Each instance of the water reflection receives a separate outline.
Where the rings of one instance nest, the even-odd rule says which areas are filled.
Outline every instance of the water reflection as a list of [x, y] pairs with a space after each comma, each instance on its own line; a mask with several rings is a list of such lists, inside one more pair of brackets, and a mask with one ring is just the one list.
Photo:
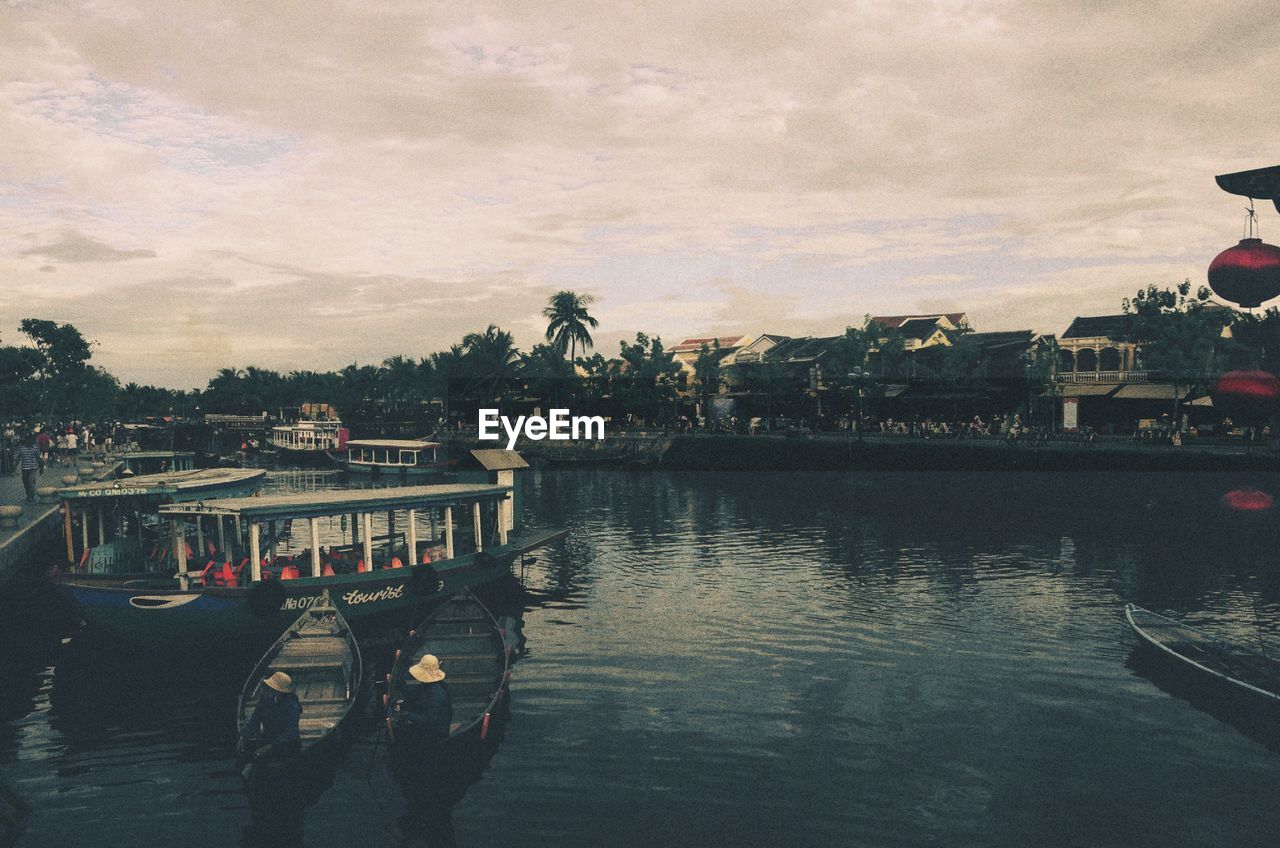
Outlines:
[[[569, 524], [572, 535], [527, 566], [527, 590], [510, 585], [483, 600], [497, 614], [522, 614], [527, 646], [515, 670], [509, 723], [501, 726], [501, 743], [449, 811], [458, 844], [585, 845], [880, 845], [1019, 846], [1074, 839], [1076, 844], [1259, 844], [1280, 828], [1280, 786], [1270, 779], [1277, 750], [1264, 734], [1143, 667], [1120, 611], [1127, 600], [1206, 626], [1226, 638], [1280, 645], [1280, 572], [1271, 561], [1280, 519], [1250, 521], [1222, 510], [1222, 493], [1246, 485], [1280, 493], [1276, 478], [1221, 475], [995, 474], [675, 474], [583, 469], [538, 472], [528, 504], [536, 524]], [[176, 648], [174, 673], [61, 644], [69, 632], [38, 599], [16, 605], [0, 632], [17, 650], [0, 653], [0, 769], [38, 808], [25, 844], [198, 845], [235, 844], [250, 812], [232, 761], [234, 698], [256, 656], [217, 674]], [[365, 716], [321, 800], [305, 811], [307, 845], [399, 845], [401, 816], [427, 818], [426, 834], [438, 841], [447, 826], [393, 780], [376, 709]], [[403, 632], [390, 627], [365, 654], [383, 664]]]

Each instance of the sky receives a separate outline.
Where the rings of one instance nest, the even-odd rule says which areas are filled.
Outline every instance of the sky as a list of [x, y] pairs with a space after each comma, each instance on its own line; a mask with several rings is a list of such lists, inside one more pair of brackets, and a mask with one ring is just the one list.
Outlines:
[[[1075, 315], [1110, 314], [1146, 284], [1203, 283], [1210, 260], [1242, 237], [1247, 201], [1217, 189], [1213, 175], [1280, 163], [1280, 149], [1266, 142], [1280, 125], [1280, 18], [1271, 4], [1222, 2], [1050, 3], [952, 0], [460, 3], [69, 0], [0, 0], [0, 343], [19, 343], [18, 320], [28, 316], [72, 323], [96, 343], [93, 361], [125, 381], [197, 388], [224, 366], [306, 370], [429, 355], [494, 322], [526, 349], [543, 338], [547, 297], [563, 288], [594, 295], [597, 349], [610, 356], [639, 330], [665, 339], [734, 334], [832, 335], [870, 315], [965, 310], [976, 329], [1061, 333]], [[1280, 215], [1260, 202], [1261, 237], [1280, 242]]]

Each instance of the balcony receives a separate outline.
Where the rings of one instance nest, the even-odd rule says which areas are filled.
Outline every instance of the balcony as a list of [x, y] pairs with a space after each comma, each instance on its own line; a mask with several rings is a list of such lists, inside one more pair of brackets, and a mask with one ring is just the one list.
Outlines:
[[1058, 382], [1071, 383], [1115, 383], [1146, 382], [1150, 379], [1148, 370], [1119, 370], [1117, 371], [1061, 372], [1057, 375]]

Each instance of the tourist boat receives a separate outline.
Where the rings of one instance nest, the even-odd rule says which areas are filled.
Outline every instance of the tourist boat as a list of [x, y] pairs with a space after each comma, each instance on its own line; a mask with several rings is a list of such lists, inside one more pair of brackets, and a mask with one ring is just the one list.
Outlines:
[[[308, 762], [331, 751], [340, 737], [341, 730], [358, 699], [363, 679], [361, 652], [350, 627], [325, 591], [315, 603], [308, 607], [265, 653], [248, 678], [240, 696], [237, 709], [237, 727], [243, 733], [263, 692], [265, 679], [276, 672], [288, 673], [302, 710], [299, 726], [301, 741], [300, 762], [292, 764], [306, 766]], [[244, 778], [252, 785], [254, 772], [260, 771], [251, 762]]]
[[353, 473], [402, 477], [441, 476], [447, 469], [447, 463], [441, 459], [441, 443], [424, 440], [362, 440], [349, 440], [345, 444], [345, 453], [330, 453], [330, 458], [348, 472]]
[[[457, 803], [474, 773], [482, 771], [493, 741], [491, 732], [502, 718], [510, 680], [511, 638], [470, 590], [464, 590], [440, 604], [402, 643], [387, 679], [387, 691], [384, 697], [392, 773], [409, 798], [424, 788], [450, 795], [446, 802]], [[400, 707], [404, 685], [412, 682], [408, 670], [426, 654], [436, 655], [446, 676], [444, 682], [452, 704], [454, 720], [447, 738], [429, 745], [416, 744], [397, 729], [401, 724]]]
[[318, 602], [326, 589], [345, 618], [357, 629], [374, 627], [381, 617], [408, 613], [432, 597], [489, 582], [511, 573], [514, 560], [564, 535], [562, 530], [524, 530], [515, 504], [519, 486], [485, 483], [457, 483], [443, 485], [317, 492], [168, 504], [159, 509], [174, 539], [189, 535], [192, 524], [202, 536], [228, 540], [218, 562], [191, 561], [184, 545], [174, 545], [170, 560], [173, 572], [148, 580], [88, 581], [74, 574], [60, 575], [60, 584], [90, 626], [116, 638], [142, 645], [202, 645], [214, 650], [268, 642], [278, 637], [301, 611]]
[[1129, 603], [1125, 608], [1125, 618], [1144, 643], [1166, 656], [1189, 668], [1264, 699], [1269, 703], [1280, 702], [1280, 662], [1253, 650], [1222, 641], [1198, 629]]
[[122, 454], [119, 459], [121, 476], [147, 475], [179, 471], [189, 471], [195, 468], [195, 452], [154, 450], [156, 451], [133, 451]]
[[274, 449], [296, 459], [323, 459], [330, 452], [343, 450], [349, 434], [333, 408], [326, 404], [304, 404], [300, 409], [301, 416], [296, 422], [276, 426], [271, 429], [268, 443]]
[[[85, 580], [103, 577], [115, 580], [154, 577], [158, 572], [171, 573], [168, 562], [174, 539], [161, 534], [160, 505], [253, 494], [267, 477], [264, 469], [186, 469], [72, 485], [61, 489], [57, 493], [62, 503], [66, 560], [63, 570]], [[225, 537], [215, 534], [205, 537], [199, 524], [185, 540], [189, 558], [208, 557], [227, 548]]]

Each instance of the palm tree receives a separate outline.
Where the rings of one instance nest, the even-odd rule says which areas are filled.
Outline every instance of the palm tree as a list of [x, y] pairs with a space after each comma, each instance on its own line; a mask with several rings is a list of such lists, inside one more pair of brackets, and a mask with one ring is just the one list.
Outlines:
[[597, 328], [599, 322], [587, 312], [587, 307], [596, 299], [590, 294], [580, 294], [570, 291], [560, 291], [550, 298], [548, 306], [544, 308], [543, 314], [549, 321], [545, 336], [562, 354], [567, 350], [570, 354], [570, 362], [574, 361], [576, 354], [576, 347], [579, 342], [584, 346], [584, 350], [594, 345], [588, 328]]
[[483, 333], [470, 333], [463, 338], [465, 352], [464, 363], [480, 398], [499, 400], [516, 381], [518, 374], [519, 352], [514, 345], [512, 334], [491, 324]]

